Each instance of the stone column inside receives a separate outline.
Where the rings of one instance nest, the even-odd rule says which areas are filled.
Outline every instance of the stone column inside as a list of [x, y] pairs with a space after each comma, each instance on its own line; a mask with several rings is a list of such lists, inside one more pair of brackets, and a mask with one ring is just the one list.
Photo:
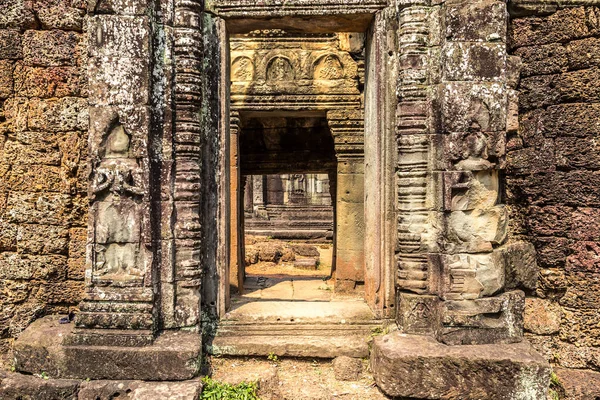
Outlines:
[[232, 293], [243, 294], [244, 264], [244, 229], [243, 220], [244, 206], [243, 202], [244, 198], [239, 158], [239, 145], [240, 121], [238, 112], [232, 111], [230, 117], [230, 196], [231, 196], [229, 225], [230, 227], [230, 249], [229, 282]]
[[255, 217], [262, 217], [266, 215], [266, 201], [265, 196], [266, 176], [260, 175], [253, 175], [252, 178], [253, 207], [253, 212]]
[[337, 162], [336, 194], [335, 199], [335, 291], [340, 292], [351, 292], [355, 290], [358, 284], [363, 284], [365, 279], [364, 268], [364, 234], [365, 230], [364, 221], [364, 115], [359, 109], [350, 111], [329, 111], [327, 116], [332, 135], [334, 139]]

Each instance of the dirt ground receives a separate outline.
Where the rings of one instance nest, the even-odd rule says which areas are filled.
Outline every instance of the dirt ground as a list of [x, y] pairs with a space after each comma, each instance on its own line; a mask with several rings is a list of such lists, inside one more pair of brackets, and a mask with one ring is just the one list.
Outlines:
[[259, 386], [258, 394], [261, 400], [332, 400], [336, 399], [351, 400], [379, 400], [390, 399], [377, 388], [370, 373], [367, 360], [363, 360], [363, 371], [358, 381], [340, 381], [335, 378], [332, 360], [310, 360], [289, 358], [273, 360], [257, 358], [244, 358], [212, 357], [211, 362], [213, 379], [224, 382], [235, 384], [245, 381], [257, 381]]

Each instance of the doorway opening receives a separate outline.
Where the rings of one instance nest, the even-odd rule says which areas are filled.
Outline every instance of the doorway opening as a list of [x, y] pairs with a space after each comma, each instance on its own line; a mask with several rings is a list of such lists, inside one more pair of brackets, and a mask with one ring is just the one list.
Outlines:
[[[362, 201], [358, 201], [350, 215], [346, 203], [337, 194], [339, 176], [344, 182], [344, 165], [338, 165], [339, 154], [326, 111], [298, 112], [277, 110], [267, 113], [239, 112], [237, 136], [238, 152], [239, 189], [235, 207], [238, 211], [237, 257], [235, 278], [231, 280], [231, 310], [239, 308], [249, 302], [261, 300], [326, 302], [345, 299], [364, 300], [361, 290], [363, 286], [363, 259], [359, 256], [347, 271], [338, 271], [336, 261], [338, 257], [346, 260], [353, 256], [346, 248], [337, 246], [336, 233], [341, 224], [355, 224], [354, 230], [362, 224], [356, 224], [364, 213]], [[363, 185], [362, 176], [358, 176], [342, 197]], [[354, 251], [362, 253], [362, 232], [353, 232], [357, 238]], [[342, 214], [338, 213], [341, 204]]]
[[[230, 199], [221, 209], [228, 222], [227, 240], [221, 241], [228, 250], [228, 261], [219, 265], [219, 315], [219, 322], [211, 351], [215, 354], [266, 354], [266, 342], [272, 351], [280, 344], [281, 355], [308, 355], [322, 357], [344, 354], [362, 357], [368, 355], [368, 340], [372, 330], [389, 317], [394, 306], [394, 281], [392, 277], [394, 246], [393, 184], [394, 180], [393, 129], [394, 101], [383, 109], [378, 103], [384, 96], [395, 99], [388, 83], [395, 78], [386, 63], [394, 43], [386, 41], [387, 22], [381, 20], [366, 32], [332, 31], [313, 33], [297, 30], [269, 29], [235, 34], [228, 37], [229, 108], [225, 110], [230, 132], [222, 148], [228, 153], [229, 168], [222, 173], [221, 186]], [[293, 246], [301, 247], [292, 255], [286, 251]], [[307, 343], [315, 344], [308, 353]]]

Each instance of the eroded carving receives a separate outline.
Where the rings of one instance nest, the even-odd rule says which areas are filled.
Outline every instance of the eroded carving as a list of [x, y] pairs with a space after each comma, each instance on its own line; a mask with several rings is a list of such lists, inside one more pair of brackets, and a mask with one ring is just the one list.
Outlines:
[[344, 70], [342, 65], [338, 57], [331, 54], [329, 54], [319, 59], [315, 66], [314, 73], [314, 79], [323, 80], [330, 80], [339, 79], [343, 78]]
[[254, 64], [249, 57], [242, 56], [237, 58], [233, 61], [231, 69], [232, 79], [237, 81], [248, 82], [253, 80], [255, 76], [255, 71]]
[[267, 67], [267, 79], [270, 81], [291, 81], [295, 79], [295, 73], [293, 67], [288, 59], [283, 57], [278, 56], [270, 60]]
[[96, 209], [94, 232], [95, 246], [95, 253], [93, 269], [94, 278], [125, 280], [140, 278], [144, 272], [139, 267], [139, 247], [142, 240], [141, 229], [141, 200], [144, 194], [144, 189], [141, 177], [142, 172], [137, 160], [129, 155], [131, 139], [121, 124], [116, 121], [104, 140], [104, 157], [95, 169], [91, 185], [92, 199], [96, 201], [95, 205]]

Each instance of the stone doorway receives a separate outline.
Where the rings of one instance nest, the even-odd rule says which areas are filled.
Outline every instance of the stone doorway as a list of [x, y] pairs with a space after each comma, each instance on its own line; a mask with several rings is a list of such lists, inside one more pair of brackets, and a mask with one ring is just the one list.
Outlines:
[[[349, 333], [355, 340], [348, 340], [348, 355], [365, 356], [368, 351], [366, 342], [373, 327], [382, 323], [381, 318], [393, 315], [394, 301], [393, 280], [387, 270], [393, 257], [393, 233], [380, 224], [383, 218], [393, 225], [393, 217], [388, 211], [380, 212], [386, 201], [384, 192], [391, 189], [384, 184], [365, 189], [365, 174], [380, 181], [393, 171], [390, 155], [380, 150], [394, 141], [383, 128], [385, 119], [393, 115], [394, 103], [383, 109], [372, 103], [377, 99], [372, 95], [387, 84], [383, 81], [391, 72], [388, 65], [379, 64], [391, 43], [374, 39], [374, 29], [386, 30], [385, 23], [379, 20], [379, 28], [358, 32], [335, 31], [317, 34], [280, 29], [258, 30], [231, 36], [228, 66], [231, 79], [230, 105], [229, 166], [230, 180], [226, 183], [231, 195], [229, 212], [230, 242], [229, 261], [221, 273], [229, 278], [220, 282], [220, 325], [211, 350], [217, 354], [260, 354], [258, 343], [247, 337], [264, 335], [264, 329], [278, 331], [283, 338], [293, 330], [300, 331], [297, 348], [305, 347], [318, 330], [340, 332], [328, 335], [334, 342]], [[266, 283], [244, 273], [247, 254], [244, 250], [244, 198], [249, 176], [275, 174], [301, 174], [320, 173], [329, 175], [333, 213], [333, 277], [330, 281], [298, 279], [291, 285], [287, 281], [282, 291], [274, 290], [275, 297], [285, 297], [286, 304], [266, 304], [247, 298], [266, 292], [256, 287]], [[372, 121], [369, 139], [365, 138], [365, 120]], [[365, 247], [368, 243], [375, 251], [365, 260]], [[313, 355], [323, 356], [322, 345]], [[243, 345], [237, 332], [246, 336]], [[350, 321], [349, 329], [340, 326]], [[334, 344], [332, 356], [337, 355]], [[366, 101], [365, 93], [372, 93]], [[264, 326], [255, 325], [260, 320]], [[297, 292], [303, 286], [304, 293]]]

